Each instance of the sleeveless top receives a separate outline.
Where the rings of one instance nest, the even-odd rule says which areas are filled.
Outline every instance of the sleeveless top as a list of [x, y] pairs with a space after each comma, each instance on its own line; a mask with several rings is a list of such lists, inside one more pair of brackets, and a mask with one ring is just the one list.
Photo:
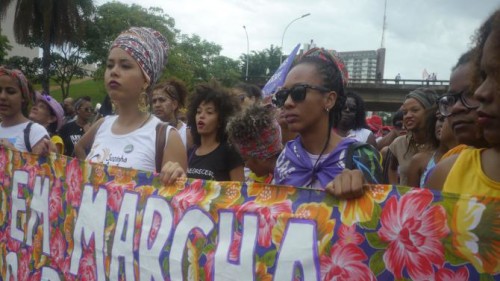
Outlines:
[[483, 171], [481, 167], [481, 152], [485, 149], [479, 149], [469, 148], [461, 152], [446, 178], [443, 188], [443, 192], [463, 194], [468, 194], [493, 197], [500, 197], [500, 182], [492, 181]]
[[185, 147], [187, 148], [187, 124], [183, 122], [180, 121], [182, 124], [181, 128], [178, 129], [178, 132]]
[[[156, 171], [155, 162], [156, 138], [156, 126], [160, 121], [157, 117], [153, 116], [141, 127], [129, 133], [120, 135], [112, 133], [111, 128], [118, 116], [106, 116], [104, 121], [99, 128], [96, 134], [91, 150], [86, 159], [93, 163], [103, 163], [103, 164], [123, 167], [152, 172]], [[166, 132], [166, 139], [165, 148], [168, 143], [168, 136], [171, 129], [175, 129], [172, 126], [168, 126]]]

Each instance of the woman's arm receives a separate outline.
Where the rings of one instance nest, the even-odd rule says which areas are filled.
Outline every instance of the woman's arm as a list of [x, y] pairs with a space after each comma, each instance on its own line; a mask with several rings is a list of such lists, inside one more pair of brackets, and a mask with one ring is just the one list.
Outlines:
[[180, 163], [178, 164], [185, 172], [187, 169], [187, 154], [186, 149], [183, 143], [179, 134], [176, 130], [170, 130], [166, 144], [167, 144], [163, 152], [163, 156], [162, 165], [163, 166], [168, 162]]
[[244, 171], [244, 166], [242, 165], [243, 166], [238, 166], [229, 171], [230, 180], [233, 181], [237, 181], [242, 182], [245, 180]]
[[420, 180], [423, 173], [432, 155], [427, 152], [421, 152], [413, 156], [410, 162], [407, 173], [408, 173], [408, 186], [413, 187], [420, 187]]
[[370, 133], [368, 137], [366, 142], [371, 145], [378, 150], [381, 150], [378, 147], [376, 139], [373, 133]]
[[444, 159], [438, 163], [437, 164], [433, 170], [427, 182], [426, 183], [426, 187], [432, 189], [441, 191], [443, 188], [447, 177], [452, 167], [456, 161], [459, 155], [460, 154], [457, 154]]
[[398, 168], [399, 164], [399, 163], [396, 156], [393, 154], [392, 153], [389, 159], [388, 158], [389, 164], [388, 174], [389, 184], [399, 184]]
[[97, 122], [93, 124], [90, 128], [80, 139], [74, 147], [74, 156], [81, 160], [85, 160], [86, 156], [86, 151], [91, 148], [91, 147], [93, 143], [97, 132], [99, 128], [104, 121], [104, 118], [100, 118]]

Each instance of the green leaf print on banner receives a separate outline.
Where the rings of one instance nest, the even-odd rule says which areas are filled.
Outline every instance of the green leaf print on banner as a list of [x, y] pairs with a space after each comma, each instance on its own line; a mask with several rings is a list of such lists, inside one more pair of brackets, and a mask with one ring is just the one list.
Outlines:
[[369, 232], [371, 233], [366, 233], [365, 235], [369, 244], [372, 248], [379, 249], [386, 249], [388, 244], [388, 243], [382, 241], [378, 235], [378, 233], [376, 232]]
[[373, 230], [377, 229], [378, 226], [380, 221], [380, 217], [382, 212], [382, 208], [381, 208], [380, 204], [374, 204], [374, 206], [371, 220], [367, 222], [362, 222], [359, 224], [362, 228], [369, 229], [373, 229]]
[[369, 261], [369, 267], [376, 277], [377, 276], [384, 271], [385, 271], [386, 267], [384, 262], [383, 259], [383, 255], [385, 252], [386, 251], [379, 250], [372, 255]]

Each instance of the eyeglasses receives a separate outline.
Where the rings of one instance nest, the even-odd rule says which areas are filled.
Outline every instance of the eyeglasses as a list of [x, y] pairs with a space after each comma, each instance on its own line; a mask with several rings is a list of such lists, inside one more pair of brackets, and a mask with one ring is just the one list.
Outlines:
[[466, 91], [462, 91], [457, 93], [453, 93], [449, 92], [438, 99], [437, 103], [439, 108], [440, 114], [446, 117], [450, 116], [452, 113], [452, 108], [459, 99], [465, 107], [470, 110], [475, 109], [479, 107], [479, 101], [473, 99], [471, 95], [468, 95]]
[[306, 84], [300, 84], [296, 85], [289, 89], [282, 88], [276, 92], [273, 98], [273, 104], [279, 107], [283, 107], [289, 95], [290, 95], [294, 102], [300, 102], [304, 100], [306, 96], [307, 89], [311, 89], [319, 91], [323, 93], [325, 92], [329, 92], [330, 90], [324, 87], [318, 86], [314, 86]]

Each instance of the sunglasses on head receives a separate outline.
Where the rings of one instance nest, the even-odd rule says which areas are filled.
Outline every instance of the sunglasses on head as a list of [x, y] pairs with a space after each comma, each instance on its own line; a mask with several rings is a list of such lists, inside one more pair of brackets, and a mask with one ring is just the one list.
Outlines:
[[279, 107], [283, 107], [285, 102], [289, 95], [294, 102], [300, 102], [304, 100], [306, 96], [307, 90], [310, 89], [316, 90], [322, 93], [329, 92], [330, 90], [324, 87], [320, 86], [314, 86], [306, 84], [299, 84], [289, 88], [291, 89], [282, 88], [275, 93], [273, 100], [273, 104]]

